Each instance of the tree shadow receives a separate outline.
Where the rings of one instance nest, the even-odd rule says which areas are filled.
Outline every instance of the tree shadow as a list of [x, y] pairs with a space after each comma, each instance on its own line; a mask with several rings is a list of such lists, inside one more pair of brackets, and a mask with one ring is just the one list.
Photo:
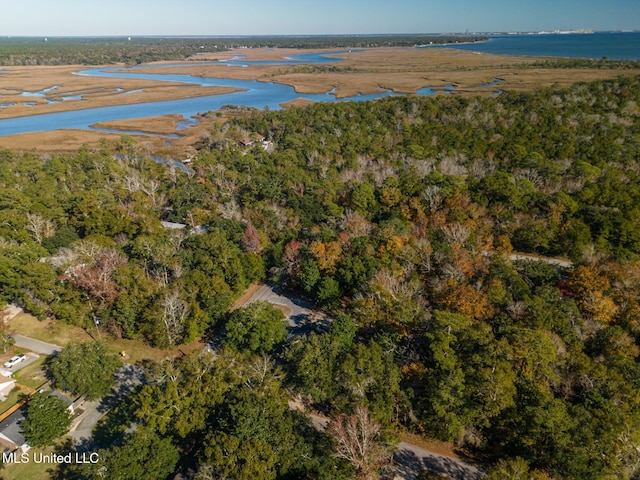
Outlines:
[[414, 452], [406, 449], [400, 449], [394, 455], [394, 465], [393, 469], [395, 474], [407, 479], [413, 479], [418, 477], [422, 472], [426, 471], [441, 475], [456, 480], [480, 480], [483, 476], [482, 472], [470, 466], [467, 466], [455, 459], [440, 455], [427, 455], [420, 457]]
[[[72, 480], [81, 478], [77, 466], [72, 462], [70, 463], [62, 462], [53, 467], [48, 469], [47, 472], [51, 480]], [[74, 458], [75, 454], [79, 451], [71, 438], [67, 438], [61, 443], [57, 444], [54, 448], [54, 454], [65, 456], [69, 454]]]
[[116, 379], [116, 383], [113, 389], [101, 401], [97, 408], [98, 412], [105, 413], [113, 408], [124, 398], [145, 382], [144, 369], [139, 366], [131, 364], [126, 364], [115, 372]]
[[72, 443], [76, 451], [80, 453], [92, 452], [96, 452], [97, 447], [95, 443], [92, 438], [81, 438], [79, 439], [75, 439]]

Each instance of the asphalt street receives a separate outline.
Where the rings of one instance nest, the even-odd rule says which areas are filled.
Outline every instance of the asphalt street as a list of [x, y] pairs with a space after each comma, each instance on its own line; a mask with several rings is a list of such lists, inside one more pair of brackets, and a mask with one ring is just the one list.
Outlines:
[[12, 336], [15, 341], [15, 345], [21, 348], [24, 348], [40, 354], [49, 355], [62, 351], [62, 347], [57, 345], [37, 340], [21, 335], [16, 334]]
[[278, 290], [276, 286], [264, 284], [247, 300], [246, 304], [258, 301], [262, 301], [283, 307], [290, 312], [286, 316], [289, 326], [290, 335], [302, 335], [315, 330], [326, 330], [330, 323], [330, 318], [325, 314], [319, 311], [313, 309], [311, 302]]
[[98, 401], [86, 401], [80, 406], [83, 410], [82, 414], [75, 419], [72, 425], [70, 434], [74, 443], [79, 451], [92, 451], [95, 449], [92, 438], [92, 433], [93, 429], [100, 419], [123, 398], [144, 381], [144, 368], [131, 364], [125, 364], [116, 371], [116, 383], [110, 394]]

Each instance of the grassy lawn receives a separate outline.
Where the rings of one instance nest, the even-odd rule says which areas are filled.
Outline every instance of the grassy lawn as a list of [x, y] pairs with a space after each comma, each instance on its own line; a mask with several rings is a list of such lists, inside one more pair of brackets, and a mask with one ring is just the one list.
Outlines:
[[[4, 402], [0, 402], [0, 413], [4, 413], [10, 408], [14, 406], [18, 401], [22, 392], [18, 387], [14, 387], [11, 391]], [[0, 471], [0, 477], [2, 474]]]
[[17, 371], [14, 375], [16, 382], [32, 389], [36, 390], [44, 384], [47, 380], [42, 367], [46, 360], [45, 356], [41, 355], [39, 359], [35, 362]]
[[160, 361], [169, 358], [175, 358], [192, 352], [197, 350], [201, 350], [205, 347], [200, 341], [196, 341], [189, 344], [169, 349], [156, 348], [148, 345], [139, 340], [119, 339], [108, 338], [104, 334], [102, 339], [105, 339], [106, 343], [114, 352], [118, 353], [123, 351], [126, 352], [126, 363], [135, 363], [144, 360]]
[[[41, 356], [38, 360], [14, 373], [13, 377], [16, 381], [16, 387], [10, 392], [5, 401], [0, 402], [0, 414], [5, 412], [17, 403], [21, 395], [29, 392], [29, 389], [36, 390], [47, 382], [42, 366], [46, 360], [46, 356]], [[17, 386], [18, 384], [28, 388], [28, 389], [22, 389]], [[0, 471], [0, 478], [9, 478], [3, 477]]]
[[[55, 469], [55, 465], [44, 463], [39, 464], [32, 461], [28, 463], [20, 464], [6, 464], [4, 468], [0, 473], [2, 478], [16, 480], [47, 480], [52, 477], [48, 471]], [[35, 452], [47, 454], [53, 452], [53, 447], [49, 447], [45, 449], [32, 449], [27, 453], [31, 461]]]
[[71, 325], [51, 320], [40, 321], [30, 315], [22, 313], [18, 315], [11, 320], [10, 324], [12, 329], [17, 333], [39, 340], [52, 343], [63, 346], [73, 342], [79, 342], [92, 340], [92, 338], [84, 329]]
[[[126, 351], [126, 362], [135, 363], [142, 360], [151, 360], [158, 361], [168, 358], [174, 358], [205, 347], [201, 342], [195, 341], [190, 344], [168, 349], [155, 348], [145, 344], [142, 340], [115, 339], [103, 332], [97, 332], [94, 328], [88, 334], [85, 329], [61, 322], [50, 320], [40, 321], [28, 314], [18, 314], [11, 322], [11, 328], [15, 333], [23, 335], [39, 340], [59, 345], [65, 347], [68, 343], [102, 340], [116, 353]], [[24, 383], [28, 386], [32, 385]]]

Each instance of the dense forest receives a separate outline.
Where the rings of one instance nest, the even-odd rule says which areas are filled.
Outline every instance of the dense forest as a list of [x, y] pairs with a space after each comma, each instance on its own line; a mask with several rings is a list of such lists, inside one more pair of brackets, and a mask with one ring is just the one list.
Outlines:
[[219, 52], [237, 48], [298, 48], [303, 49], [342, 48], [402, 47], [429, 44], [445, 44], [486, 40], [486, 37], [463, 35], [386, 35], [382, 36], [368, 35], [339, 35], [335, 36], [236, 36], [214, 37], [96, 37], [85, 38], [77, 37], [20, 37], [0, 39], [0, 65], [8, 66], [25, 65], [101, 65], [113, 63], [124, 63], [128, 65], [140, 64], [153, 61], [170, 60], [182, 61], [202, 52]]
[[[146, 461], [158, 479], [177, 469], [197, 478], [376, 478], [399, 432], [410, 431], [453, 442], [487, 463], [489, 478], [504, 478], [504, 472], [524, 471], [519, 478], [637, 478], [640, 474], [640, 365], [640, 79], [633, 77], [526, 92], [506, 92], [494, 98], [465, 98], [453, 95], [390, 97], [375, 102], [319, 104], [279, 111], [243, 110], [203, 135], [191, 164], [183, 170], [148, 159], [131, 137], [66, 156], [0, 152], [0, 299], [19, 303], [36, 316], [93, 328], [97, 319], [103, 332], [164, 347], [188, 342], [204, 334], [217, 346], [216, 353], [145, 365], [147, 381], [102, 424], [97, 435], [109, 472], [132, 471]], [[264, 303], [227, 313], [233, 302], [251, 282], [266, 279], [307, 298], [334, 318], [329, 329], [287, 340], [280, 313]], [[334, 419], [326, 435], [316, 432], [304, 417], [286, 406], [293, 396]], [[360, 457], [344, 454], [349, 426], [370, 434], [372, 448]], [[568, 269], [536, 260], [514, 260], [513, 251], [569, 258], [574, 264]], [[102, 476], [89, 465], [60, 478]], [[269, 150], [246, 140], [261, 137], [274, 142]], [[186, 228], [169, 230], [161, 221], [181, 222]], [[133, 433], [122, 434], [133, 420], [139, 425]]]

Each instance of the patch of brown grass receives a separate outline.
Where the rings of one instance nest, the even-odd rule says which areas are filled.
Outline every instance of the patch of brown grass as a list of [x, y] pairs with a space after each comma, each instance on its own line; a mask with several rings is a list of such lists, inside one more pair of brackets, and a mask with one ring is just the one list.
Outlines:
[[173, 133], [168, 131], [176, 122], [176, 116], [171, 115], [166, 117], [155, 117], [150, 121], [146, 118], [109, 122], [105, 122], [101, 125], [114, 130], [122, 130], [122, 133], [112, 133], [83, 130], [65, 129], [0, 137], [0, 148], [6, 148], [18, 152], [33, 151], [47, 153], [74, 153], [84, 146], [95, 148], [104, 140], [112, 144], [116, 142], [124, 135], [129, 135], [141, 146], [141, 154], [149, 153], [162, 157], [180, 159], [184, 157], [187, 150], [200, 140], [201, 136], [209, 132], [213, 119], [202, 118], [200, 124], [192, 126], [180, 131], [181, 138], [171, 139], [169, 146], [166, 137], [152, 137], [144, 135], [130, 134], [127, 127], [134, 126], [136, 130], [160, 134]]
[[280, 105], [284, 108], [287, 108], [299, 106], [299, 107], [306, 106], [315, 102], [302, 98], [298, 98], [289, 102], [286, 102]]
[[176, 132], [178, 123], [184, 119], [183, 115], [173, 114], [171, 115], [120, 120], [105, 122], [100, 122], [91, 126], [95, 128], [114, 130], [121, 130], [123, 134], [134, 131], [158, 134], [172, 134]]
[[[323, 93], [335, 87], [338, 98], [358, 94], [375, 93], [389, 89], [399, 93], [415, 93], [418, 89], [426, 87], [441, 87], [451, 84], [456, 85], [458, 94], [492, 94], [499, 90], [515, 89], [520, 90], [557, 84], [567, 86], [578, 81], [589, 81], [615, 77], [624, 74], [630, 75], [640, 73], [620, 70], [584, 69], [533, 69], [526, 66], [540, 58], [488, 54], [476, 52], [450, 49], [382, 48], [341, 56], [345, 60], [335, 65], [337, 71], [331, 72], [328, 67], [317, 66], [308, 73], [302, 68], [294, 66], [284, 66], [270, 76], [270, 80], [291, 85], [300, 93]], [[501, 85], [493, 87], [482, 87], [498, 78], [505, 80]]]
[[[38, 66], [36, 67], [6, 67], [7, 72], [0, 77], [0, 93], [4, 103], [16, 103], [13, 107], [0, 109], [0, 118], [8, 118], [117, 105], [125, 105], [149, 102], [205, 96], [233, 92], [236, 88], [192, 85], [175, 82], [162, 82], [139, 79], [123, 79], [92, 77], [75, 75], [72, 73], [87, 68], [82, 66], [66, 66], [62, 67]], [[38, 91], [54, 86], [59, 87], [47, 93], [46, 97], [33, 96], [25, 97], [21, 93]], [[82, 99], [62, 101], [62, 97], [82, 95]], [[48, 103], [46, 98], [59, 101], [56, 103]], [[36, 103], [32, 106], [25, 106], [25, 102]]]
[[415, 445], [426, 450], [456, 459], [461, 459], [455, 452], [453, 444], [436, 439], [423, 437], [412, 433], [403, 433], [400, 437], [402, 441]]
[[25, 313], [21, 313], [12, 319], [10, 324], [12, 330], [16, 333], [30, 337], [39, 340], [52, 343], [57, 345], [64, 346], [70, 343], [81, 342], [92, 340], [92, 337], [84, 329], [61, 322], [48, 319], [41, 321], [30, 315]]

